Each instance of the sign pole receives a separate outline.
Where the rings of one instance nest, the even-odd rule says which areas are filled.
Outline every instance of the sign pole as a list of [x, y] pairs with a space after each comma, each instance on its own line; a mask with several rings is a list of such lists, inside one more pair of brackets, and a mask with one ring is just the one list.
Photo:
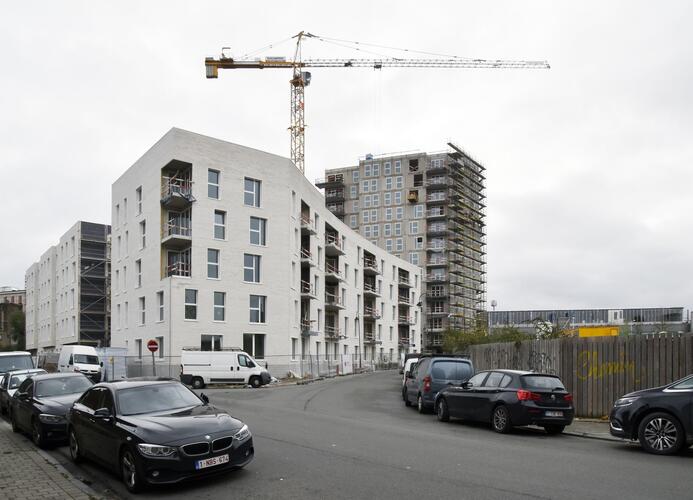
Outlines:
[[152, 354], [152, 360], [153, 376], [156, 376], [155, 354], [155, 353], [158, 349], [158, 343], [156, 340], [152, 339], [150, 340], [149, 340], [147, 344], [147, 348], [149, 349]]

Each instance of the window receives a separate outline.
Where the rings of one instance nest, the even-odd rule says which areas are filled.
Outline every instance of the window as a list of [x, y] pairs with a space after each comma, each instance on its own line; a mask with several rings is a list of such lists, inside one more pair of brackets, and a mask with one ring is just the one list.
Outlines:
[[402, 223], [398, 222], [396, 223], [394, 223], [394, 235], [396, 236], [400, 236], [402, 233], [401, 227]]
[[207, 270], [208, 278], [219, 279], [219, 257], [220, 251], [215, 249], [208, 249], [208, 259]]
[[140, 288], [142, 285], [142, 269], [141, 260], [139, 259], [135, 261], [136, 273], [136, 288]]
[[225, 240], [225, 230], [226, 212], [217, 210], [215, 210], [213, 223], [214, 229], [214, 239]]
[[220, 197], [220, 189], [219, 184], [220, 176], [220, 172], [216, 170], [208, 169], [208, 198], [219, 199]]
[[424, 214], [424, 205], [420, 204], [419, 205], [415, 205], [413, 208], [413, 216], [416, 218], [422, 218]]
[[257, 359], [263, 359], [265, 351], [265, 334], [243, 334], [243, 350], [251, 356]]
[[371, 196], [372, 202], [372, 206], [374, 207], [378, 207], [380, 204], [380, 195], [376, 193]]
[[390, 237], [392, 234], [391, 224], [390, 223], [386, 223], [383, 227], [383, 236], [386, 237]]
[[378, 216], [377, 218], [378, 210], [376, 209], [370, 211], [370, 222], [377, 222], [378, 218]]
[[370, 225], [366, 225], [363, 229], [363, 234], [365, 238], [370, 238], [371, 236], [371, 227]]
[[386, 239], [385, 242], [385, 247], [386, 251], [391, 252], [392, 252], [393, 247], [393, 243], [392, 239]]
[[391, 175], [391, 162], [384, 162], [383, 167], [383, 175], [387, 176], [390, 175]]
[[255, 217], [250, 217], [250, 243], [253, 245], [258, 245], [262, 246], [266, 245], [266, 219]]
[[384, 205], [387, 206], [391, 205], [392, 200], [390, 192], [385, 192], [383, 195]]
[[185, 319], [190, 320], [197, 320], [197, 290], [193, 289], [185, 289]]
[[350, 186], [350, 197], [352, 198], [356, 198], [358, 195], [358, 187], [357, 185], [354, 185]]
[[365, 195], [363, 198], [363, 207], [366, 208], [370, 208], [371, 204], [371, 196], [369, 195]]
[[164, 292], [162, 291], [157, 292], [158, 315], [158, 321], [164, 321]]
[[136, 339], [135, 342], [135, 351], [137, 354], [138, 359], [142, 359], [142, 339]]
[[393, 178], [391, 177], [386, 177], [385, 180], [385, 190], [387, 191], [392, 190], [393, 186]]
[[403, 251], [404, 247], [402, 238], [397, 238], [395, 241], [395, 251], [399, 252]]
[[266, 311], [266, 297], [257, 295], [250, 295], [249, 300], [249, 311], [250, 315], [249, 319], [251, 323], [265, 323]]
[[[297, 338], [292, 338], [291, 341], [291, 359], [294, 360], [296, 359], [297, 349], [297, 342], [298, 344]], [[358, 174], [358, 171], [354, 171], [354, 174]]]
[[378, 238], [379, 236], [379, 225], [377, 224], [372, 226], [372, 237], [374, 238]]
[[422, 237], [418, 237], [416, 238], [415, 239], [415, 249], [423, 249], [424, 243], [424, 238]]
[[409, 233], [412, 234], [418, 234], [419, 232], [419, 225], [418, 221], [410, 221]]
[[378, 190], [378, 179], [372, 179], [370, 182], [370, 188], [371, 192], [374, 192]]
[[260, 260], [262, 258], [258, 255], [244, 254], [244, 282], [259, 283], [260, 281]]
[[395, 216], [397, 220], [401, 220], [403, 217], [403, 207], [396, 207], [396, 214]]
[[402, 203], [402, 192], [400, 191], [395, 191], [394, 194], [394, 204], [397, 205], [401, 205]]
[[401, 162], [400, 160], [396, 160], [394, 163], [394, 173], [396, 174], [400, 174], [401, 172]]
[[362, 223], [369, 223], [370, 221], [370, 211], [368, 210], [364, 210], [362, 213]]
[[218, 351], [222, 349], [222, 343], [223, 335], [201, 335], [201, 351]]
[[126, 230], [125, 233], [124, 244], [125, 256], [127, 257], [129, 254], [129, 231]]
[[411, 264], [415, 265], [419, 265], [419, 254], [415, 252], [411, 252], [409, 255], [409, 260]]
[[141, 186], [136, 189], [136, 210], [137, 210], [136, 214], [139, 215], [142, 213], [142, 188]]
[[364, 193], [370, 192], [369, 191], [370, 184], [368, 180], [363, 180], [365, 181], [361, 181], [361, 192]]
[[140, 249], [144, 249], [146, 246], [146, 221], [144, 220], [139, 223], [140, 233]]
[[140, 297], [139, 300], [139, 324], [144, 326], [145, 322], [145, 297]]
[[376, 163], [374, 163], [372, 169], [372, 173], [373, 177], [379, 177], [380, 175], [380, 164]]
[[351, 215], [350, 218], [350, 227], [352, 228], [356, 228], [358, 225], [358, 219], [357, 215]]
[[398, 189], [402, 189], [403, 187], [403, 176], [396, 176], [395, 179], [395, 188]]
[[357, 212], [359, 211], [359, 202], [360, 201], [357, 200], [353, 201], [353, 207], [352, 211]]
[[364, 167], [364, 177], [371, 177], [371, 165], [369, 164], [365, 164]]
[[164, 338], [165, 337], [161, 336], [159, 337], [155, 337], [156, 342], [157, 341], [159, 348], [158, 350], [159, 358], [164, 358]]
[[214, 296], [213, 317], [214, 321], [225, 321], [225, 292], [218, 292], [214, 291]]
[[387, 221], [391, 221], [392, 219], [392, 215], [393, 213], [392, 208], [386, 208], [385, 211], [385, 220]]
[[352, 182], [354, 183], [358, 183], [359, 181], [359, 170], [355, 170], [353, 171], [352, 172]]
[[118, 227], [120, 218], [120, 204], [116, 204], [115, 211], [115, 227]]
[[244, 203], [246, 206], [261, 207], [261, 181], [249, 178], [244, 178]]

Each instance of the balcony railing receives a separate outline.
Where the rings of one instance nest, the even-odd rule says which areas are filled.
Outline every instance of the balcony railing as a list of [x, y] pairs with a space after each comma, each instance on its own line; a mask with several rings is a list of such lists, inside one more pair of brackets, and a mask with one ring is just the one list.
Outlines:
[[372, 307], [368, 306], [364, 306], [364, 316], [370, 318], [375, 319], [379, 319], [382, 317], [381, 316], [380, 312], [376, 309]]
[[426, 280], [428, 282], [442, 282], [447, 280], [447, 275], [444, 273], [435, 273], [437, 274], [433, 274], [427, 275]]
[[324, 329], [325, 333], [325, 337], [329, 338], [333, 338], [337, 339], [341, 338], [341, 332], [339, 327], [329, 325], [325, 325]]
[[380, 273], [379, 268], [376, 260], [372, 259], [368, 259], [364, 258], [363, 262], [364, 270], [373, 271], [371, 272]]
[[443, 208], [439, 206], [439, 209], [429, 209], [426, 213], [427, 218], [445, 217], [445, 212]]
[[164, 205], [183, 206], [192, 202], [195, 200], [192, 194], [192, 187], [193, 183], [191, 180], [174, 177], [162, 177], [161, 192], [161, 201]]
[[379, 293], [375, 285], [367, 282], [365, 282], [364, 285], [364, 291], [372, 294], [379, 295]]
[[398, 324], [403, 325], [414, 325], [415, 323], [414, 319], [412, 317], [406, 316], [399, 316], [398, 319]]
[[316, 295], [314, 286], [312, 282], [302, 280], [300, 284], [300, 288], [301, 294], [306, 295], [314, 296]]
[[401, 304], [410, 304], [410, 297], [408, 296], [398, 295], [398, 303]]
[[411, 286], [410, 282], [409, 277], [405, 276], [399, 276], [398, 279], [398, 284], [402, 286]]
[[332, 306], [343, 307], [343, 304], [338, 293], [328, 292], [326, 290], [325, 295], [325, 304], [328, 305]]
[[174, 236], [191, 237], [191, 227], [186, 224], [182, 224], [173, 220], [172, 220], [167, 223], [164, 223], [162, 227], [162, 238]]
[[312, 229], [313, 221], [308, 214], [301, 214], [300, 219], [301, 226], [306, 227], [304, 226], [308, 226]]
[[325, 274], [327, 275], [331, 275], [335, 277], [340, 280], [342, 279], [342, 276], [340, 271], [337, 266], [330, 264], [326, 264], [325, 269]]
[[191, 269], [189, 263], [181, 262], [175, 262], [175, 263], [168, 265], [166, 271], [166, 276], [169, 277], [174, 276], [191, 277]]

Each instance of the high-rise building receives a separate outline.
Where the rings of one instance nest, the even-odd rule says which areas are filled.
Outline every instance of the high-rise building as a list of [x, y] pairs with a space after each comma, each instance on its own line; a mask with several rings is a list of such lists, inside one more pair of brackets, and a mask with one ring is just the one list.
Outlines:
[[109, 345], [110, 310], [109, 293], [110, 264], [109, 249], [110, 226], [101, 224], [79, 221], [61, 237], [58, 245], [52, 246], [43, 254], [38, 262], [29, 267], [25, 274], [26, 290], [26, 348], [35, 351], [50, 351], [63, 344], [80, 344], [104, 347]]
[[370, 155], [360, 159], [357, 166], [326, 170], [324, 179], [316, 181], [317, 186], [324, 189], [327, 208], [365, 238], [389, 252], [425, 269], [424, 349], [435, 350], [441, 349], [444, 331], [449, 328], [469, 331], [480, 321], [485, 310], [485, 186], [484, 167], [459, 147], [448, 142], [449, 149], [443, 152]]
[[158, 340], [157, 364], [175, 367], [180, 363], [169, 361], [187, 347], [210, 350], [238, 347], [267, 362], [274, 373], [297, 370], [308, 354], [333, 359], [345, 354], [368, 360], [396, 358], [400, 353], [420, 348], [421, 322], [420, 310], [422, 269], [389, 254], [356, 233], [325, 208], [323, 196], [288, 159], [176, 128], [170, 130], [113, 184], [112, 285], [112, 346], [126, 347], [133, 360], [141, 359], [149, 339]]

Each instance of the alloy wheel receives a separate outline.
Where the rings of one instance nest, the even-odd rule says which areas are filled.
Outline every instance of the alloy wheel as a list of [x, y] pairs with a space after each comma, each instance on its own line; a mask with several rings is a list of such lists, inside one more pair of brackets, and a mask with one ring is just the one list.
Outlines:
[[80, 451], [78, 442], [73, 428], [72, 430], [71, 428], [69, 436], [69, 449], [71, 458], [74, 462], [78, 462], [80, 459]]
[[492, 423], [493, 429], [497, 432], [501, 433], [505, 433], [509, 432], [511, 426], [510, 423], [510, 417], [508, 411], [506, 407], [501, 405], [497, 407], [493, 412], [492, 419]]
[[133, 457], [130, 451], [125, 451], [122, 456], [121, 460], [121, 464], [122, 478], [126, 486], [130, 491], [134, 491], [138, 488], [137, 473], [135, 462]]
[[677, 443], [677, 431], [676, 427], [672, 421], [666, 418], [661, 417], [650, 420], [645, 427], [644, 432], [644, 437], [650, 447], [656, 451], [665, 452], [675, 447]]

